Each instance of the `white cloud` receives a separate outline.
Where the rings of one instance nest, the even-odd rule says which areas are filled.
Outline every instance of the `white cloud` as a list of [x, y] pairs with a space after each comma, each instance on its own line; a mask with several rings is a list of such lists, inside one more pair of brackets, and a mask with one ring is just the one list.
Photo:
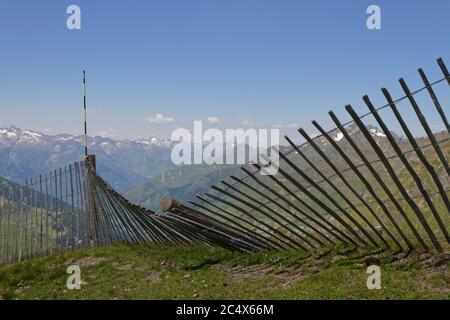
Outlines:
[[296, 123], [290, 123], [286, 124], [277, 124], [273, 125], [273, 128], [279, 128], [277, 129], [286, 128], [298, 128], [298, 124]]
[[252, 122], [248, 120], [242, 120], [241, 123], [242, 126], [252, 127], [257, 126], [257, 124]]
[[116, 130], [112, 128], [109, 128], [109, 129], [98, 131], [97, 135], [104, 137], [112, 137], [114, 138], [118, 136], [118, 134]]
[[147, 121], [148, 121], [151, 123], [167, 123], [175, 121], [173, 117], [168, 117], [164, 116], [161, 114], [157, 114], [154, 116], [147, 117]]
[[219, 119], [217, 117], [209, 116], [208, 118], [208, 122], [211, 124], [215, 124], [219, 123]]

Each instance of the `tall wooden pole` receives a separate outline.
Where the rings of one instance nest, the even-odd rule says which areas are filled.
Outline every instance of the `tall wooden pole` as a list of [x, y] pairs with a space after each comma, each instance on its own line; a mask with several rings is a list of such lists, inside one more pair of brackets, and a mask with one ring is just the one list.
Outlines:
[[87, 218], [88, 218], [87, 224], [88, 228], [88, 235], [91, 247], [97, 245], [98, 239], [98, 213], [96, 201], [96, 189], [93, 182], [92, 176], [96, 171], [96, 159], [95, 155], [87, 155], [86, 160], [85, 159], [87, 170], [91, 171], [87, 175], [87, 188], [88, 214]]
[[[88, 236], [91, 247], [92, 246], [96, 245], [98, 241], [98, 220], [97, 213], [98, 213], [96, 205], [95, 194], [96, 189], [92, 182], [91, 178], [89, 173], [86, 177], [87, 177], [87, 201], [88, 205], [87, 212], [87, 216]], [[84, 152], [85, 162], [87, 170], [91, 170], [91, 173], [95, 174], [96, 170], [96, 159], [95, 155], [88, 155], [88, 145], [87, 122], [87, 114], [86, 91], [86, 73], [83, 69], [83, 97], [84, 119]]]

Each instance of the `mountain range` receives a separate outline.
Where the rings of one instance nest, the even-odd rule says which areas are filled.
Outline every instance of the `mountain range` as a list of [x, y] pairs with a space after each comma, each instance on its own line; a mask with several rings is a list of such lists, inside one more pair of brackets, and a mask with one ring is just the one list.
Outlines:
[[[151, 178], [129, 190], [126, 195], [130, 199], [139, 204], [150, 208], [154, 210], [159, 210], [159, 200], [166, 195], [170, 195], [179, 201], [186, 203], [188, 201], [196, 200], [196, 196], [209, 190], [211, 186], [216, 184], [232, 175], [240, 177], [243, 172], [238, 165], [187, 165], [181, 166], [158, 175]], [[361, 132], [356, 125], [351, 125], [345, 129], [358, 144], [363, 152], [367, 154], [369, 159], [373, 157], [374, 153]], [[338, 154], [332, 147], [325, 137], [315, 137], [314, 141], [338, 167], [343, 164]], [[369, 131], [379, 146], [388, 154], [393, 152], [391, 147], [386, 137], [381, 130], [376, 127], [368, 125]], [[290, 154], [287, 156], [298, 166], [302, 169], [308, 167], [305, 161], [300, 157], [294, 155], [290, 146], [280, 146], [280, 151]], [[338, 129], [329, 134], [340, 146], [343, 150], [352, 153], [351, 147], [345, 139], [343, 139], [343, 135]], [[301, 147], [302, 152], [314, 163], [320, 163], [323, 161], [308, 143]], [[393, 133], [396, 140], [400, 143], [404, 141], [401, 137]], [[281, 167], [285, 167], [285, 163], [281, 162]]]
[[[49, 135], [12, 126], [8, 128], [0, 128], [0, 175], [10, 180], [17, 181], [32, 177], [83, 159], [84, 150], [83, 143], [84, 136], [76, 136], [67, 134]], [[113, 186], [123, 192], [148, 178], [175, 167], [170, 158], [171, 148], [171, 142], [165, 141], [152, 137], [137, 140], [127, 139], [115, 139], [106, 137], [96, 136], [89, 139], [89, 153], [97, 155], [97, 171]]]
[[[195, 195], [206, 191], [212, 185], [227, 177], [240, 171], [239, 165], [187, 165], [177, 166], [172, 163], [170, 156], [173, 142], [152, 137], [141, 139], [117, 139], [97, 136], [89, 138], [89, 153], [97, 155], [97, 171], [112, 186], [138, 204], [157, 210], [159, 206], [159, 199], [166, 194], [170, 194], [181, 201], [193, 200]], [[82, 159], [83, 151], [83, 136], [76, 136], [67, 134], [49, 135], [12, 126], [8, 128], [0, 128], [0, 175], [12, 181], [18, 181], [38, 175]], [[371, 149], [356, 125], [351, 125], [346, 129], [355, 141], [360, 141], [359, 145], [363, 151]], [[367, 126], [370, 132], [380, 146], [387, 152], [390, 147], [384, 134], [377, 127]], [[337, 130], [330, 133], [331, 137], [340, 144], [344, 150], [351, 147], [345, 141], [341, 132]], [[328, 141], [323, 137], [319, 137], [314, 140], [323, 150], [327, 150], [331, 147]], [[301, 149], [313, 161], [317, 155], [308, 144]], [[305, 165], [299, 157], [295, 157], [295, 162], [301, 167]], [[338, 155], [332, 151], [329, 155], [331, 160], [337, 159]], [[402, 138], [396, 135], [396, 139], [401, 142]], [[279, 149], [286, 151], [287, 147], [283, 146]], [[238, 148], [243, 146], [234, 146]]]

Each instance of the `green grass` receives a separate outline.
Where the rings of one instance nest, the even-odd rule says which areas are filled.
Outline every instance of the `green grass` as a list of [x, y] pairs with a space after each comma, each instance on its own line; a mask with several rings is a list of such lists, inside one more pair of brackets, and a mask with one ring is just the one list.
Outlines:
[[[432, 267], [427, 266], [417, 255], [400, 262], [390, 262], [391, 257], [387, 256], [383, 257], [381, 281], [383, 289], [379, 290], [368, 290], [366, 286], [366, 267], [356, 252], [347, 255], [332, 252], [320, 258], [306, 257], [298, 252], [272, 252], [248, 254], [239, 254], [215, 248], [197, 247], [170, 247], [118, 244], [110, 247], [90, 249], [38, 258], [25, 262], [0, 266], [0, 297], [4, 299], [450, 299], [450, 275], [448, 261]], [[80, 264], [82, 283], [81, 290], [67, 290], [66, 285], [67, 277], [66, 268], [72, 264]]]

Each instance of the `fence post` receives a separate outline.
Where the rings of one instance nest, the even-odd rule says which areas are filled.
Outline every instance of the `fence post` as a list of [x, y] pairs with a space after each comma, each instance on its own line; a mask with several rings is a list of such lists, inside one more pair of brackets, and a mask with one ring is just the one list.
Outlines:
[[[96, 204], [95, 193], [96, 192], [94, 183], [91, 180], [90, 174], [88, 172], [87, 177], [87, 202], [88, 206], [87, 211], [88, 215], [87, 219], [88, 225], [88, 237], [90, 242], [90, 246], [96, 245], [98, 241], [98, 220], [97, 213], [98, 213]], [[88, 170], [92, 170], [92, 174], [96, 172], [96, 159], [95, 155], [87, 155], [85, 160]]]

